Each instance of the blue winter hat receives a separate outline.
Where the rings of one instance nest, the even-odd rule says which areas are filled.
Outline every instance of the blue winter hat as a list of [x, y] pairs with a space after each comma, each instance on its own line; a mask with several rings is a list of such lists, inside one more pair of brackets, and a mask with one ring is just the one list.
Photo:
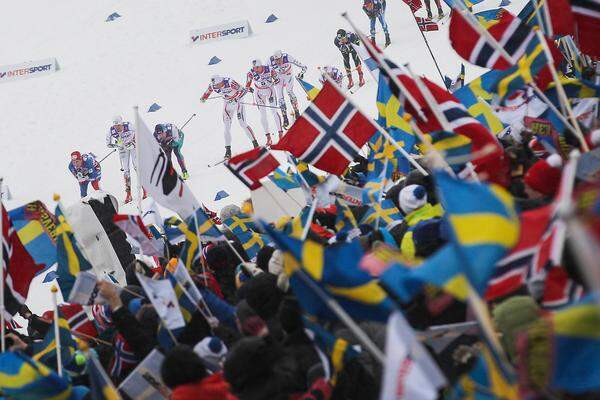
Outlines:
[[134, 316], [139, 311], [142, 306], [142, 299], [138, 298], [134, 298], [136, 299], [131, 300], [128, 305], [128, 309]]

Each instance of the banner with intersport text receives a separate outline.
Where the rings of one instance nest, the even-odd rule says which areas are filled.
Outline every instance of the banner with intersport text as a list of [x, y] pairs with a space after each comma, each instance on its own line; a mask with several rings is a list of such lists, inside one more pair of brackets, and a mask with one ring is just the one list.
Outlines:
[[55, 58], [42, 59], [44, 60], [31, 61], [23, 63], [5, 66], [0, 66], [0, 83], [17, 80], [44, 75], [56, 72], [58, 64]]
[[249, 36], [251, 32], [250, 23], [246, 20], [244, 21], [239, 21], [226, 24], [208, 27], [190, 31], [190, 43], [194, 45], [223, 40], [237, 38], [244, 38]]

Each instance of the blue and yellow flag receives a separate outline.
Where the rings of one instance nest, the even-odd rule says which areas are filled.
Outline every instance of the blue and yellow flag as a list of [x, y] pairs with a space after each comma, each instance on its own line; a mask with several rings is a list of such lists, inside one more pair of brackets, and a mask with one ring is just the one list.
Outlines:
[[[457, 172], [461, 170], [466, 162], [470, 161], [471, 147], [471, 140], [465, 136], [454, 132], [442, 131], [434, 132], [430, 135], [433, 146], [436, 150], [442, 154], [445, 159], [449, 160], [449, 163], [454, 171]], [[462, 159], [466, 160], [457, 163], [452, 160], [453, 159]]]
[[300, 241], [270, 227], [265, 225], [266, 231], [278, 248], [284, 252], [284, 271], [290, 280], [290, 286], [304, 310], [313, 316], [333, 320], [337, 319], [336, 315], [330, 310], [324, 301], [314, 290], [313, 285], [317, 286], [323, 295], [332, 297], [354, 318], [360, 320], [367, 320], [386, 321], [393, 308], [392, 301], [374, 279], [367, 273], [359, 268], [358, 264], [364, 254], [361, 245], [357, 242], [347, 243], [326, 247], [309, 239], [305, 241]]
[[466, 374], [460, 377], [446, 398], [453, 400], [465, 399], [484, 400], [493, 400], [497, 399], [514, 400], [520, 399], [516, 379], [513, 375], [507, 377], [498, 366], [493, 354], [487, 346], [483, 346], [482, 350], [474, 367]]
[[67, 379], [61, 377], [46, 366], [29, 358], [20, 352], [8, 352], [0, 353], [0, 391], [6, 398], [26, 400], [66, 400], [71, 398], [72, 392], [72, 388]]
[[500, 75], [502, 71], [492, 70], [480, 76], [461, 88], [457, 90], [452, 94], [464, 105], [470, 115], [476, 119], [496, 135], [503, 131], [505, 127], [499, 118], [494, 112], [489, 104], [495, 95], [489, 89], [496, 79], [496, 77]]
[[465, 7], [470, 9], [471, 8], [475, 5], [480, 3], [484, 0], [444, 0], [444, 1], [452, 10], [454, 2], [455, 3], [462, 3]]
[[393, 201], [387, 198], [380, 203], [372, 203], [370, 207], [361, 220], [359, 224], [367, 224], [375, 226], [379, 220], [379, 227], [385, 227], [391, 224], [401, 222], [403, 219], [402, 215], [395, 205]]
[[[33, 354], [32, 358], [36, 361], [42, 362], [49, 367], [56, 368], [57, 362], [57, 355], [56, 351], [57, 343], [55, 334], [54, 321], [53, 323], [47, 332], [42, 342], [33, 344]], [[58, 313], [59, 337], [61, 349], [61, 361], [64, 367], [70, 364], [77, 348], [77, 345], [71, 334], [71, 329], [67, 320], [66, 320], [59, 308]]]
[[318, 175], [311, 171], [309, 165], [306, 163], [295, 159], [295, 158], [291, 157], [297, 168], [298, 172], [310, 187], [311, 187], [324, 182], [326, 178], [323, 176]]
[[480, 12], [474, 14], [480, 24], [487, 30], [488, 30], [499, 22], [503, 15], [506, 11], [502, 8], [492, 9]]
[[56, 221], [55, 217], [40, 200], [31, 202], [8, 213], [14, 227], [17, 232], [19, 238], [27, 251], [31, 256], [36, 264], [43, 264], [47, 268], [51, 267], [56, 261]]
[[264, 246], [268, 244], [269, 240], [266, 235], [263, 235], [252, 231], [248, 231], [240, 234], [236, 235], [240, 242], [249, 259], [253, 259]]
[[317, 323], [311, 321], [307, 318], [303, 318], [304, 327], [309, 331], [307, 335], [327, 357], [331, 367], [331, 376], [329, 379], [335, 387], [338, 375], [343, 369], [345, 364], [357, 356], [359, 352], [353, 348], [351, 344], [346, 340], [335, 336]]
[[336, 209], [337, 213], [335, 223], [335, 228], [337, 233], [344, 233], [356, 228], [359, 228], [355, 217], [348, 205], [336, 199]]
[[113, 384], [95, 355], [90, 355], [87, 359], [86, 365], [87, 367], [87, 372], [89, 379], [90, 396], [91, 400], [120, 400], [121, 396]]
[[299, 178], [295, 176], [297, 174], [292, 174], [288, 172], [283, 171], [279, 166], [272, 174], [267, 177], [277, 186], [281, 189], [286, 192], [289, 190], [300, 187]]
[[[597, 85], [592, 82], [575, 78], [568, 78], [563, 75], [558, 78], [563, 87], [566, 95], [569, 99], [585, 98], [600, 97], [600, 85]], [[560, 109], [560, 102], [557, 91], [556, 85], [553, 80], [544, 92], [548, 98], [554, 105]]]
[[57, 264], [57, 281], [62, 293], [64, 299], [68, 299], [72, 288], [79, 272], [92, 269], [92, 265], [86, 259], [80, 250], [72, 229], [58, 205], [55, 212], [57, 223], [56, 231], [57, 243], [56, 252]]
[[166, 277], [170, 282], [173, 288], [177, 298], [181, 312], [186, 324], [190, 322], [192, 316], [197, 309], [197, 307], [194, 303], [190, 297], [188, 292], [186, 295], [186, 290], [177, 279], [172, 272], [167, 269], [165, 272]]
[[498, 185], [468, 182], [455, 179], [451, 177], [445, 172], [436, 172], [435, 177], [442, 206], [446, 212], [445, 216], [451, 229], [451, 239], [462, 259], [461, 266], [472, 286], [480, 295], [484, 293], [497, 262], [517, 243], [520, 229], [520, 224], [512, 196], [504, 189]]
[[315, 99], [318, 94], [320, 90], [315, 87], [311, 84], [307, 82], [302, 79], [298, 78], [298, 81], [306, 93], [309, 100], [312, 101]]
[[199, 259], [201, 250], [200, 247], [200, 241], [216, 241], [223, 240], [224, 236], [217, 228], [214, 223], [200, 207], [195, 213], [187, 219], [185, 223], [180, 223], [178, 227], [184, 235], [185, 241], [180, 253], [180, 258], [188, 270], [192, 270], [194, 263]]
[[256, 225], [253, 220], [249, 215], [243, 213], [239, 213], [232, 216], [224, 221], [223, 222], [229, 229], [233, 234], [238, 235], [250, 231], [260, 231]]

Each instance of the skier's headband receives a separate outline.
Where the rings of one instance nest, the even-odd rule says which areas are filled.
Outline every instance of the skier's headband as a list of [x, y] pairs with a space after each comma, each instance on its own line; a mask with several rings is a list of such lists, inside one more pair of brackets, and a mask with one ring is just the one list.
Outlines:
[[77, 160], [81, 159], [81, 155], [77, 153], [72, 153], [71, 155], [71, 159], [73, 160]]

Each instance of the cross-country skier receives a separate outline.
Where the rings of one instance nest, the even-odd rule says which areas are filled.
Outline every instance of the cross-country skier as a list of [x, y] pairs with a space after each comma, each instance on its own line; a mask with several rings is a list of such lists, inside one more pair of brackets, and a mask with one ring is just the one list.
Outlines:
[[[110, 128], [106, 138], [107, 147], [112, 148], [117, 148], [119, 152], [119, 156], [121, 165], [121, 170], [124, 174], [126, 196], [125, 203], [128, 203], [132, 201], [131, 190], [131, 182], [130, 165], [131, 163], [136, 170], [135, 132], [130, 122], [124, 122], [122, 116], [115, 116], [113, 119], [113, 124]], [[147, 196], [144, 190], [144, 198]]]
[[286, 129], [289, 125], [289, 123], [283, 89], [285, 88], [288, 94], [293, 110], [295, 119], [299, 118], [298, 102], [295, 94], [293, 90], [294, 81], [292, 65], [301, 68], [301, 72], [296, 76], [300, 79], [303, 79], [307, 67], [290, 55], [279, 50], [277, 50], [270, 58], [271, 67], [277, 72], [277, 77], [279, 81], [275, 84], [275, 88], [277, 95], [278, 103], [282, 112], [283, 120], [283, 125]]
[[343, 29], [339, 29], [334, 40], [334, 44], [339, 49], [342, 54], [345, 68], [348, 79], [348, 89], [352, 88], [354, 85], [352, 74], [352, 70], [350, 66], [350, 56], [352, 56], [359, 78], [359, 86], [363, 86], [365, 83], [360, 59], [353, 45], [360, 46], [360, 39], [355, 33], [347, 31]]
[[[253, 92], [261, 115], [261, 122], [266, 135], [267, 140], [266, 145], [269, 146], [273, 143], [269, 129], [269, 125], [267, 117], [266, 105], [272, 106], [271, 113], [274, 119], [278, 134], [280, 139], [283, 133], [281, 120], [276, 108], [276, 95], [274, 85], [277, 78], [277, 73], [269, 65], [264, 65], [260, 59], [254, 59], [252, 62], [252, 67], [247, 76], [246, 89]], [[255, 90], [250, 86], [254, 83]]]
[[183, 145], [184, 137], [184, 133], [173, 124], [167, 123], [163, 123], [155, 125], [154, 136], [155, 138], [169, 159], [171, 159], [171, 153], [173, 152], [176, 157], [182, 173], [182, 177], [184, 180], [190, 178], [186, 168], [184, 158], [181, 149]]
[[[341, 86], [343, 78], [343, 74], [337, 67], [328, 65], [322, 68], [322, 72], [327, 75], [339, 86]], [[322, 76], [320, 79], [321, 84], [324, 84], [326, 81], [325, 77]]]
[[203, 104], [207, 100], [211, 93], [214, 92], [221, 94], [224, 100], [223, 114], [225, 146], [226, 151], [224, 158], [231, 158], [231, 130], [232, 118], [237, 115], [238, 121], [241, 127], [252, 142], [254, 148], [258, 147], [258, 143], [251, 128], [246, 121], [245, 108], [241, 101], [247, 90], [236, 82], [234, 79], [227, 77], [222, 77], [218, 75], [214, 75], [208, 88], [200, 100]]
[[384, 0], [363, 0], [363, 11], [366, 13], [370, 20], [370, 38], [373, 45], [376, 45], [376, 20], [379, 20], [385, 35], [385, 45], [386, 47], [391, 43], [387, 23], [385, 19], [386, 1]]
[[101, 176], [101, 167], [93, 153], [83, 154], [83, 155], [78, 151], [71, 152], [71, 160], [68, 166], [69, 170], [78, 181], [80, 188], [80, 194], [82, 198], [87, 196], [87, 190], [90, 182], [95, 190], [100, 190], [99, 183]]

